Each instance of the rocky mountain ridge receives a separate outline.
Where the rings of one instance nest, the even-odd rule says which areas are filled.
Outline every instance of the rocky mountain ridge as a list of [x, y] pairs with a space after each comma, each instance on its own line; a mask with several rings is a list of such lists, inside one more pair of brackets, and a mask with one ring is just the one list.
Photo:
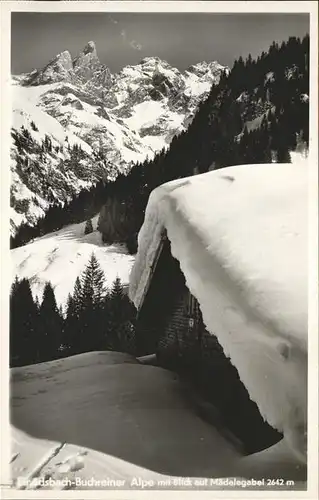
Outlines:
[[185, 129], [192, 119], [199, 104], [208, 94], [212, 85], [217, 84], [222, 73], [229, 70], [216, 62], [201, 62], [182, 72], [157, 57], [146, 57], [137, 65], [124, 67], [118, 74], [112, 74], [107, 66], [100, 62], [94, 42], [89, 42], [74, 59], [67, 50], [59, 54], [43, 68], [23, 75], [12, 76], [13, 112], [11, 163], [12, 181], [11, 185], [12, 233], [23, 223], [33, 224], [43, 214], [50, 203], [63, 202], [73, 195], [102, 178], [109, 180], [115, 179], [118, 172], [127, 172], [134, 163], [143, 161], [169, 145], [173, 137]]

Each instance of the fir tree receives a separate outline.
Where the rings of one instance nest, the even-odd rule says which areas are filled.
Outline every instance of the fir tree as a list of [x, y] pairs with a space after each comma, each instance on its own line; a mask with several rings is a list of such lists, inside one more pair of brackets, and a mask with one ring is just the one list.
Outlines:
[[111, 340], [111, 345], [114, 350], [133, 353], [135, 348], [135, 337], [134, 322], [135, 312], [134, 307], [130, 302], [119, 277], [114, 280], [109, 296], [108, 308], [109, 328], [109, 337]]
[[53, 289], [51, 283], [47, 282], [44, 289], [42, 302], [40, 306], [39, 315], [39, 325], [41, 340], [41, 353], [42, 361], [54, 360], [60, 356], [60, 349], [62, 342], [62, 324], [63, 320], [58, 309]]
[[91, 218], [90, 220], [89, 218], [86, 222], [85, 226], [84, 235], [89, 234], [93, 232], [93, 226]]
[[79, 277], [77, 277], [74, 285], [73, 296], [69, 298], [72, 299], [72, 303], [70, 305], [71, 308], [74, 313], [78, 318], [80, 313], [80, 312], [83, 307], [83, 301], [82, 286], [81, 281]]
[[38, 326], [38, 312], [36, 304], [33, 299], [29, 280], [25, 278], [20, 281], [16, 278], [11, 290], [10, 301], [10, 366], [20, 366], [35, 363], [40, 361], [39, 345], [40, 341]]
[[92, 253], [88, 263], [81, 277], [81, 302], [84, 307], [91, 305], [94, 307], [101, 305], [105, 291], [104, 282], [105, 284], [105, 277], [103, 272], [98, 262], [94, 253]]
[[79, 316], [77, 316], [74, 298], [69, 293], [66, 308], [66, 316], [64, 324], [62, 343], [63, 347], [63, 352], [67, 355], [75, 354], [77, 351], [77, 328], [79, 324]]
[[277, 163], [291, 163], [291, 158], [290, 153], [287, 147], [283, 144], [282, 144], [278, 147], [277, 154]]
[[38, 131], [38, 129], [35, 123], [33, 122], [35, 121], [31, 121], [30, 125], [31, 127], [34, 131]]
[[69, 296], [67, 307], [64, 341], [70, 353], [76, 353], [99, 349], [104, 347], [103, 337], [106, 329], [104, 324], [103, 317], [104, 299], [106, 292], [104, 285], [105, 279], [104, 274], [93, 252], [89, 261], [81, 276], [76, 279], [73, 296]]
[[64, 351], [66, 355], [75, 354], [81, 352], [81, 344], [79, 335], [82, 327], [81, 323], [82, 317], [82, 312], [84, 307], [82, 299], [82, 289], [81, 282], [79, 277], [77, 277], [75, 282], [73, 291], [73, 295], [68, 295], [66, 310], [66, 317], [64, 325], [63, 339], [62, 343], [64, 347]]
[[111, 299], [117, 303], [120, 304], [123, 298], [124, 294], [124, 290], [123, 286], [119, 277], [117, 276], [113, 283], [112, 288], [110, 294]]

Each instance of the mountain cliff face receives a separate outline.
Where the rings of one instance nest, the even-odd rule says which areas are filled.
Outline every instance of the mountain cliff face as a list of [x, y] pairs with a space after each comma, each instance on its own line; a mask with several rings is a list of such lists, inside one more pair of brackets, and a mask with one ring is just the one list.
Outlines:
[[92, 185], [99, 179], [114, 180], [119, 172], [127, 172], [134, 163], [143, 161], [169, 145], [173, 137], [185, 129], [192, 119], [200, 102], [207, 97], [212, 85], [217, 84], [222, 73], [229, 70], [216, 62], [202, 62], [190, 67], [183, 73], [156, 57], [145, 57], [138, 65], [125, 67], [117, 74], [112, 74], [106, 66], [100, 63], [94, 42], [89, 42], [73, 60], [68, 50], [59, 54], [43, 68], [23, 75], [13, 77], [13, 116], [11, 160], [11, 181], [12, 235], [23, 222], [34, 224], [51, 203], [65, 201], [71, 196]]

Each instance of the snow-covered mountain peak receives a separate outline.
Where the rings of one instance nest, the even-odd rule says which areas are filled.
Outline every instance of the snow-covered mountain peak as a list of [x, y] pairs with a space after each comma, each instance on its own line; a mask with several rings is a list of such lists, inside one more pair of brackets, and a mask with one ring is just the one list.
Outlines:
[[201, 74], [208, 73], [206, 72], [211, 71], [225, 69], [227, 68], [221, 65], [216, 61], [212, 61], [208, 62], [206, 61], [202, 61], [200, 62], [195, 64], [188, 67], [186, 71], [194, 73], [198, 75]]
[[148, 57], [143, 58], [138, 65], [145, 69], [149, 68], [150, 70], [154, 69], [158, 66], [167, 67], [171, 67], [169, 63], [167, 61], [160, 58], [156, 56], [152, 57], [148, 56]]
[[70, 52], [66, 50], [56, 56], [56, 62], [58, 63], [67, 70], [73, 69], [72, 68], [72, 63], [71, 56]]
[[93, 41], [89, 41], [85, 46], [78, 56], [73, 60], [73, 67], [76, 77], [80, 78], [83, 81], [87, 81], [91, 79], [94, 75], [95, 71], [101, 68], [101, 64], [97, 54], [95, 43]]
[[[23, 222], [34, 223], [48, 204], [57, 201], [64, 201], [101, 178], [114, 179], [118, 172], [127, 172], [135, 162], [142, 162], [168, 146], [174, 136], [184, 130], [192, 118], [198, 105], [208, 94], [212, 85], [217, 83], [224, 68], [216, 63], [201, 63], [193, 66], [193, 72], [182, 72], [158, 57], [144, 57], [139, 64], [126, 66], [118, 74], [112, 74], [107, 66], [99, 61], [95, 43], [90, 40], [74, 58], [67, 49], [54, 57], [44, 68], [13, 77], [13, 119], [12, 178], [13, 230]], [[82, 153], [74, 150], [75, 144], [81, 146]]]
[[59, 54], [54, 58], [42, 69], [33, 71], [27, 75], [24, 81], [24, 85], [40, 85], [52, 83], [57, 82], [68, 79], [72, 70], [72, 60], [70, 52], [66, 50]]
[[93, 41], [89, 41], [78, 55], [73, 60], [70, 51], [66, 50], [56, 55], [44, 68], [36, 70], [26, 75], [23, 81], [24, 85], [38, 85], [49, 84], [61, 81], [84, 83], [92, 78], [97, 70], [101, 70], [102, 66], [98, 58], [95, 44]]
[[83, 54], [93, 53], [93, 54], [97, 55], [96, 52], [96, 46], [94, 41], [89, 41], [84, 48], [82, 52], [83, 52]]
[[157, 56], [146, 56], [141, 60], [139, 64], [144, 65], [142, 64], [153, 62], [165, 62]]
[[220, 77], [221, 73], [225, 71], [228, 72], [230, 69], [221, 65], [216, 61], [208, 62], [204, 61], [190, 66], [185, 70], [185, 77], [187, 78], [192, 77], [190, 78], [196, 77], [200, 79], [213, 82], [215, 79]]
[[144, 77], [152, 77], [155, 72], [170, 71], [179, 73], [178, 69], [173, 67], [166, 61], [162, 60], [158, 57], [144, 57], [138, 64], [125, 66], [115, 77], [123, 77], [124, 74], [130, 77], [134, 74], [139, 75]]
[[207, 95], [211, 86], [215, 84], [219, 81], [220, 77], [224, 72], [229, 73], [229, 68], [221, 65], [216, 61], [209, 62], [203, 61], [196, 64], [190, 66], [186, 69], [184, 73], [184, 77], [186, 82], [186, 93], [189, 94], [190, 93], [194, 96], [200, 96]]

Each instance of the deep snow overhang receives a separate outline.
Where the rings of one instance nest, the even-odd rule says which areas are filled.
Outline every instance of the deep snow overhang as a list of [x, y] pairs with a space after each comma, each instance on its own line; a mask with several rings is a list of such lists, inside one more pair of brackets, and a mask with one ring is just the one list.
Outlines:
[[294, 164], [245, 165], [227, 168], [167, 183], [154, 190], [151, 194], [139, 236], [137, 257], [131, 273], [129, 296], [138, 309], [150, 283], [152, 265], [157, 258], [163, 230], [167, 233], [173, 255], [179, 262], [189, 289], [199, 302], [207, 330], [216, 335], [226, 354], [230, 357], [251, 397], [256, 402], [263, 417], [274, 427], [283, 432], [290, 446], [301, 459], [306, 453], [307, 389], [307, 165], [303, 162]]

